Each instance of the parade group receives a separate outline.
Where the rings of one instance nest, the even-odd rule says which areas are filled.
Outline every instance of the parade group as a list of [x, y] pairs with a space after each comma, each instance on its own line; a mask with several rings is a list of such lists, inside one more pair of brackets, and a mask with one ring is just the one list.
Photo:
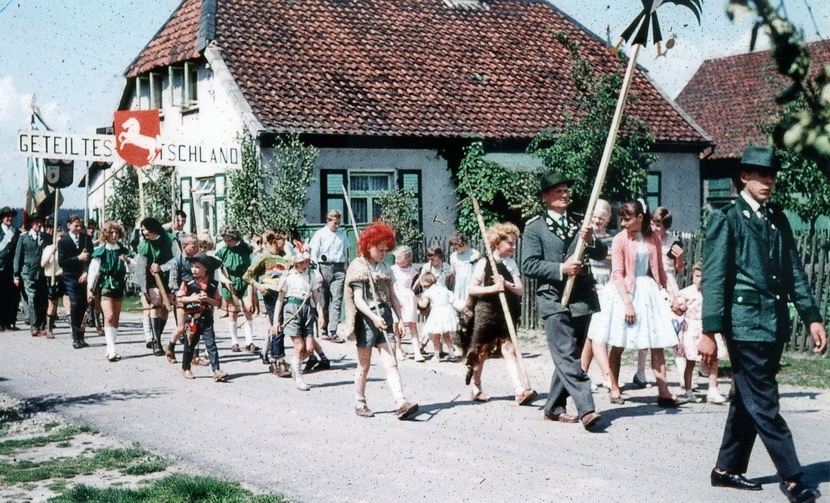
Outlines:
[[[482, 371], [487, 358], [502, 356], [518, 405], [530, 405], [538, 395], [529, 384], [507, 322], [519, 320], [524, 277], [536, 279], [538, 307], [555, 368], [543, 412], [544, 420], [581, 424], [590, 432], [601, 422], [591, 391], [607, 386], [612, 404], [625, 403], [620, 380], [621, 355], [625, 349], [638, 350], [637, 388], [652, 387], [644, 371], [649, 355], [660, 407], [673, 408], [704, 398], [697, 394], [695, 363], [709, 380], [704, 399], [718, 405], [728, 401], [718, 388], [718, 360], [729, 356], [733, 372], [732, 398], [720, 455], [711, 476], [712, 485], [759, 491], [761, 485], [743, 477], [756, 435], [763, 441], [784, 481], [791, 501], [814, 501], [819, 490], [803, 482], [790, 431], [779, 414], [775, 374], [788, 331], [787, 301], [793, 303], [822, 352], [827, 339], [786, 219], [778, 207], [766, 204], [781, 166], [768, 149], [749, 148], [736, 178], [743, 189], [733, 204], [714, 212], [708, 227], [702, 263], [686, 264], [681, 243], [671, 232], [672, 214], [663, 206], [650, 212], [640, 200], [624, 202], [616, 209], [620, 230], [613, 238], [606, 230], [613, 208], [601, 199], [588, 220], [570, 209], [572, 180], [554, 171], [539, 175], [539, 194], [547, 211], [525, 223], [521, 257], [513, 257], [520, 231], [513, 223], [498, 223], [487, 229], [482, 253], [470, 247], [468, 237], [456, 232], [449, 240], [449, 259], [437, 245], [426, 248], [427, 263], [416, 269], [411, 248], [398, 245], [394, 228], [377, 221], [358, 234], [355, 258], [348, 260], [350, 243], [337, 210], [328, 212], [325, 224], [307, 243], [292, 239], [281, 229], [265, 229], [247, 240], [233, 225], [220, 228], [221, 244], [215, 252], [213, 237], [183, 232], [187, 216], [181, 211], [165, 226], [155, 218], [143, 218], [129, 237], [119, 222], [105, 221], [100, 228], [73, 214], [56, 236], [40, 214], [29, 215], [23, 232], [11, 227], [16, 212], [8, 207], [0, 209], [0, 330], [16, 329], [19, 293], [25, 296], [30, 334], [53, 339], [60, 298], [68, 307], [74, 349], [84, 349], [87, 324], [106, 338], [106, 359], [117, 363], [116, 343], [122, 306], [129, 281], [139, 289], [147, 348], [177, 364], [176, 345], [181, 342], [181, 375], [193, 380], [192, 365], [210, 365], [217, 383], [229, 378], [221, 368], [213, 323], [226, 318], [233, 352], [257, 353], [276, 376], [293, 378], [299, 390], [310, 390], [302, 374], [331, 368], [320, 341], [356, 343], [355, 413], [372, 418], [365, 394], [373, 349], [377, 349], [399, 420], [413, 418], [419, 405], [406, 399], [397, 362], [462, 362], [472, 401], [490, 401], [482, 386]], [[683, 394], [672, 394], [666, 379], [666, 349], [672, 349], [683, 375]], [[270, 322], [265, 334], [254, 334], [253, 319], [263, 306]], [[674, 275], [691, 267], [692, 285], [680, 290]], [[592, 384], [587, 372], [594, 359], [602, 372], [604, 382]], [[587, 243], [585, 258], [573, 254], [578, 238]], [[567, 303], [561, 297], [570, 278], [574, 284]], [[163, 338], [171, 313], [175, 322], [169, 339]], [[571, 397], [578, 414], [567, 413], [567, 397]], [[293, 352], [287, 356], [285, 338], [289, 336]], [[199, 355], [200, 339], [208, 359]], [[392, 252], [394, 266], [384, 260]]]

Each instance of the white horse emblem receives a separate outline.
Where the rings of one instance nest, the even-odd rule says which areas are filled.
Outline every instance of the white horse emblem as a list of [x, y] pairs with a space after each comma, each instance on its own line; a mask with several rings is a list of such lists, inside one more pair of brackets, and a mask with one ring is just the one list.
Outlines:
[[118, 150], [122, 150], [125, 144], [130, 144], [134, 146], [148, 151], [147, 163], [151, 163], [156, 157], [161, 148], [160, 134], [154, 138], [149, 136], [141, 135], [141, 126], [139, 121], [135, 117], [130, 117], [122, 124], [122, 128], [125, 130], [118, 135]]

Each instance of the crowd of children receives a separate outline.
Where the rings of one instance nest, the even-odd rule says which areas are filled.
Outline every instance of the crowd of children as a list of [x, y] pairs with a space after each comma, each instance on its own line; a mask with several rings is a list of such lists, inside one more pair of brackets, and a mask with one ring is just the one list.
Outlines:
[[[226, 317], [231, 339], [231, 351], [257, 353], [275, 376], [293, 377], [298, 390], [310, 390], [302, 374], [332, 367], [315, 335], [334, 333], [327, 329], [321, 273], [303, 242], [290, 243], [285, 232], [276, 228], [250, 236], [250, 245], [232, 225], [221, 228], [222, 246], [215, 253], [213, 238], [183, 232], [183, 217], [167, 228], [154, 218], [142, 219], [131, 242], [134, 252], [120, 244], [125, 232], [117, 222], [106, 222], [101, 228], [98, 247], [89, 255], [87, 302], [102, 313], [107, 359], [116, 363], [120, 358], [115, 349], [122, 303], [129, 277], [141, 293], [147, 347], [177, 364], [176, 345], [182, 340], [181, 374], [193, 380], [192, 365], [211, 365], [215, 382], [228, 379], [221, 369], [214, 327], [215, 317]], [[344, 284], [346, 312], [345, 334], [357, 340], [358, 362], [355, 378], [356, 414], [371, 417], [364, 393], [373, 347], [379, 351], [399, 417], [408, 418], [418, 407], [404, 398], [397, 361], [465, 362], [472, 401], [489, 401], [480, 381], [485, 361], [496, 350], [503, 356], [520, 405], [531, 402], [536, 394], [521, 381], [515, 353], [497, 297], [504, 292], [514, 317], [518, 317], [523, 289], [518, 266], [511, 256], [521, 233], [510, 223], [490, 227], [487, 238], [498, 266], [494, 273], [480, 252], [470, 247], [467, 237], [457, 232], [451, 236], [449, 262], [440, 246], [428, 246], [424, 266], [415, 268], [411, 248], [397, 245], [390, 227], [377, 223], [359, 235], [358, 258], [349, 265]], [[700, 265], [695, 265], [692, 285], [680, 291], [673, 275], [685, 266], [680, 242], [668, 232], [672, 215], [663, 207], [649, 214], [638, 200], [620, 205], [618, 213], [622, 230], [612, 241], [610, 260], [593, 262], [601, 293], [602, 311], [594, 316], [582, 362], [585, 372], [593, 357], [600, 366], [613, 403], [623, 403], [619, 372], [623, 349], [650, 351], [660, 406], [676, 406], [687, 401], [701, 401], [693, 393], [697, 343], [700, 336]], [[52, 338], [58, 299], [63, 295], [61, 257], [56, 262], [57, 246], [43, 245], [39, 264], [50, 285], [41, 330]], [[674, 348], [682, 366], [684, 394], [672, 395], [666, 379], [664, 348]], [[601, 200], [592, 220], [596, 237], [612, 240], [605, 228], [611, 219], [611, 206]], [[722, 403], [726, 400], [717, 388], [717, 364], [700, 367], [709, 379], [707, 402]], [[259, 336], [254, 325], [260, 306], [264, 306], [268, 321], [261, 350], [253, 341]], [[171, 312], [176, 312], [177, 325], [165, 346], [161, 336]], [[293, 354], [287, 358], [285, 336], [290, 338]], [[390, 251], [395, 259], [391, 267], [383, 260]], [[635, 384], [646, 383], [645, 375], [637, 374]], [[200, 340], [208, 358], [199, 357]], [[244, 347], [236, 333], [243, 329]]]

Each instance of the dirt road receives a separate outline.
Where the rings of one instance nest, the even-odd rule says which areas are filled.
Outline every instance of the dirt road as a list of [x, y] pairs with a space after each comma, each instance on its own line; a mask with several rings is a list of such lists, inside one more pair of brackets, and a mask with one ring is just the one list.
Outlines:
[[[527, 370], [540, 396], [529, 408], [516, 406], [502, 360], [489, 360], [484, 372], [484, 388], [494, 399], [489, 403], [472, 403], [463, 382], [464, 368], [460, 363], [416, 363], [410, 360], [400, 364], [407, 397], [422, 405], [414, 421], [397, 421], [381, 367], [373, 364], [366, 397], [377, 417], [366, 419], [354, 415], [352, 382], [355, 363], [354, 345], [322, 342], [334, 365], [331, 370], [306, 375], [311, 391], [299, 392], [291, 379], [274, 378], [253, 354], [232, 353], [224, 322], [217, 323], [222, 367], [232, 377], [226, 385], [213, 382], [206, 367], [194, 367], [195, 381], [182, 379], [178, 367], [146, 350], [136, 314], [129, 314], [123, 324], [117, 347], [124, 360], [112, 364], [105, 359], [103, 337], [87, 337], [92, 348], [73, 350], [67, 329], [59, 330], [57, 339], [32, 338], [26, 331], [0, 333], [0, 389], [48, 411], [57, 412], [190, 465], [202, 473], [239, 481], [256, 491], [279, 492], [294, 501], [312, 502], [519, 501], [629, 502], [634, 501], [734, 502], [785, 501], [770, 461], [759, 441], [747, 475], [764, 483], [764, 492], [750, 493], [710, 488], [708, 479], [720, 440], [727, 407], [692, 403], [675, 412], [656, 407], [655, 389], [626, 391], [627, 404], [610, 406], [607, 392], [597, 391], [594, 398], [603, 418], [597, 433], [586, 432], [580, 425], [544, 422], [541, 411], [553, 366], [544, 342], [536, 339], [523, 345]], [[783, 413], [795, 435], [800, 457], [811, 480], [830, 482], [829, 434], [830, 396], [826, 391], [789, 388], [781, 388]], [[623, 368], [623, 378], [629, 381], [634, 369]], [[257, 334], [265, 333], [263, 320], [257, 320]], [[678, 374], [669, 374], [677, 392]]]

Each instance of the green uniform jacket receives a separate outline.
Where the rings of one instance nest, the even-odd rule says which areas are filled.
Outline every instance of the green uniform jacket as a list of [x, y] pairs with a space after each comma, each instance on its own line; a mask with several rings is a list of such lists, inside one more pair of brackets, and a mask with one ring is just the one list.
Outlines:
[[[561, 297], [568, 277], [561, 276], [560, 265], [575, 252], [581, 216], [568, 212], [568, 228], [561, 228], [550, 220], [546, 213], [527, 222], [522, 240], [522, 272], [528, 277], [537, 279], [536, 293], [540, 313], [543, 319], [555, 314], [568, 313], [575, 317], [588, 315], [601, 310], [595, 287], [595, 282], [589, 266], [583, 267], [576, 279], [568, 307], [562, 306]], [[597, 238], [593, 247], [586, 248], [586, 256], [594, 261], [607, 257], [607, 246]]]
[[702, 283], [702, 329], [704, 333], [720, 332], [725, 336], [741, 341], [784, 342], [789, 338], [790, 324], [787, 302], [792, 302], [805, 324], [822, 320], [798, 254], [789, 222], [779, 207], [769, 203], [769, 226], [757, 216], [743, 197], [739, 197], [724, 208], [713, 212], [706, 231], [703, 254]]
[[45, 277], [44, 270], [41, 266], [41, 259], [42, 253], [45, 247], [52, 244], [51, 236], [45, 232], [41, 232], [39, 238], [39, 243], [33, 238], [29, 232], [21, 234], [17, 242], [14, 259], [14, 276], [26, 280], [36, 281]]

